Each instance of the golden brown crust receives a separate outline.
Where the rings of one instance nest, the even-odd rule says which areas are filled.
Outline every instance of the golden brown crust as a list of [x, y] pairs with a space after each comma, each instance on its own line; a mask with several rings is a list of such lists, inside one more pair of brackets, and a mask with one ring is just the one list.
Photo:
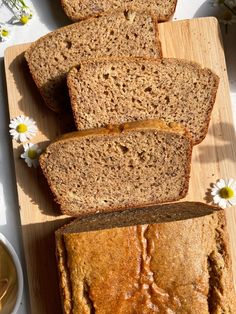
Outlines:
[[[141, 121], [131, 122], [120, 125], [109, 126], [105, 128], [96, 129], [80, 131], [69, 133], [62, 136], [51, 144], [54, 145], [61, 145], [69, 143], [70, 141], [78, 138], [85, 139], [93, 138], [99, 136], [101, 137], [106, 136], [110, 136], [139, 131], [152, 130], [156, 130], [159, 132], [164, 131], [165, 133], [176, 134], [181, 137], [183, 137], [187, 145], [184, 152], [185, 158], [184, 173], [182, 177], [183, 183], [180, 191], [172, 196], [165, 195], [163, 202], [159, 199], [158, 203], [168, 202], [178, 200], [182, 198], [187, 194], [189, 183], [189, 174], [191, 166], [191, 157], [193, 144], [189, 133], [186, 129], [179, 125], [174, 123], [166, 124], [165, 122], [158, 120], [148, 120], [146, 121]], [[83, 216], [90, 215], [97, 212], [103, 212], [124, 210], [131, 207], [151, 205], [157, 203], [156, 198], [153, 198], [153, 201], [140, 202], [137, 204], [130, 200], [126, 205], [124, 203], [106, 206], [102, 204], [98, 203], [92, 209], [92, 205], [87, 211], [77, 210], [72, 210], [66, 197], [62, 202], [61, 196], [59, 196], [54, 182], [50, 175], [50, 170], [47, 165], [48, 151], [47, 151], [40, 156], [40, 164], [43, 172], [46, 177], [57, 202], [60, 204], [61, 210], [64, 214], [66, 214], [78, 217]]]
[[215, 249], [210, 253], [208, 258], [209, 262], [209, 284], [210, 286], [208, 294], [209, 312], [219, 314], [223, 313], [232, 314], [236, 311], [236, 298], [234, 286], [233, 282], [232, 269], [232, 261], [230, 249], [229, 235], [227, 229], [227, 225], [225, 212], [222, 210], [217, 213], [217, 221], [214, 236], [215, 234]]
[[[113, 57], [107, 58], [103, 58], [97, 58], [92, 60], [90, 59], [82, 61], [78, 66], [71, 69], [68, 74], [67, 79], [67, 83], [69, 94], [71, 101], [72, 110], [77, 129], [81, 129], [86, 128], [86, 122], [79, 122], [83, 115], [78, 113], [80, 109], [82, 113], [85, 106], [81, 109], [77, 101], [78, 96], [75, 91], [76, 85], [75, 77], [80, 78], [80, 75], [76, 73], [85, 65], [85, 70], [90, 69], [89, 65], [91, 64], [100, 69], [100, 62], [101, 64], [101, 69], [103, 69], [105, 65], [114, 64], [120, 62], [126, 66], [128, 62], [135, 62], [139, 65], [143, 63], [146, 63], [158, 66], [160, 64], [168, 64], [168, 68], [176, 65], [181, 64], [181, 66], [186, 67], [186, 72], [189, 67], [194, 68], [194, 71], [211, 79], [212, 85], [208, 99], [207, 104], [207, 109], [204, 110], [204, 122], [200, 129], [196, 122], [187, 124], [187, 118], [185, 114], [185, 126], [195, 132], [193, 136], [193, 141], [195, 145], [201, 142], [206, 136], [216, 96], [219, 83], [219, 77], [213, 72], [210, 69], [202, 67], [199, 63], [182, 59], [170, 58], [165, 58], [161, 59], [155, 58], [139, 58], [131, 57], [121, 58]], [[104, 111], [101, 121], [101, 125], [105, 124], [106, 119], [110, 120], [110, 116], [105, 115]], [[92, 127], [94, 123], [95, 124], [99, 125], [99, 120], [95, 120], [92, 118], [90, 123]], [[119, 118], [115, 118], [118, 120], [120, 119], [124, 121], [126, 118], [117, 114]], [[135, 121], [137, 118], [135, 114], [131, 115]], [[81, 73], [82, 81], [83, 85], [83, 75]], [[107, 99], [101, 99], [101, 103]], [[177, 116], [176, 121], [181, 118]], [[77, 88], [81, 85], [78, 83]], [[84, 100], [82, 95], [81, 99]], [[139, 115], [138, 119], [141, 119]]]
[[75, 138], [79, 138], [92, 136], [105, 135], [112, 135], [124, 133], [139, 130], [151, 129], [155, 129], [159, 131], [178, 132], [178, 133], [187, 137], [191, 140], [191, 136], [188, 130], [181, 125], [177, 123], [172, 123], [166, 124], [163, 120], [155, 119], [151, 119], [149, 120], [137, 121], [129, 122], [118, 125], [108, 125], [104, 128], [97, 128], [72, 132], [64, 134], [55, 140], [54, 139], [53, 143], [68, 140]]
[[[223, 226], [226, 222], [224, 213], [221, 207], [196, 201], [180, 201], [182, 202], [165, 203], [152, 206], [143, 206], [141, 211], [139, 207], [131, 207], [124, 211], [119, 211], [108, 213], [97, 213], [99, 214], [80, 218], [71, 218], [71, 221], [67, 223], [56, 231], [56, 235], [66, 232], [73, 232], [71, 233], [80, 232], [91, 231], [116, 227], [125, 227], [140, 224], [152, 224], [154, 220], [158, 223], [176, 222], [176, 221], [199, 218], [208, 215], [210, 215], [216, 212], [219, 213], [219, 220]], [[71, 228], [72, 226], [76, 226], [76, 228]]]
[[[90, 313], [89, 309], [93, 308], [104, 313], [110, 313], [106, 304], [108, 302], [115, 312], [122, 309], [121, 313], [129, 313], [130, 306], [135, 306], [144, 311], [151, 305], [156, 305], [161, 313], [166, 313], [168, 308], [176, 313], [194, 313], [235, 314], [235, 294], [232, 282], [232, 268], [229, 248], [228, 235], [226, 229], [224, 212], [214, 207], [208, 206], [213, 212], [199, 217], [168, 223], [156, 223], [154, 216], [152, 223], [138, 226], [131, 224], [120, 225], [106, 228], [88, 230], [70, 229], [81, 220], [78, 219], [56, 231], [57, 245], [68, 254], [68, 259], [62, 261], [59, 268], [60, 275], [70, 274], [71, 278], [62, 288], [69, 291], [62, 293], [62, 300], [64, 304], [64, 310], [66, 314], [71, 313], [65, 309], [70, 305], [75, 313]], [[209, 205], [193, 202], [186, 202], [181, 206], [190, 206], [194, 204], [198, 206], [207, 206]], [[142, 289], [142, 285], [137, 285], [139, 281], [153, 288], [148, 290]], [[146, 297], [146, 291], [148, 291], [148, 304], [140, 300]], [[66, 296], [74, 295], [73, 304]], [[81, 224], [89, 223], [89, 219], [85, 218]], [[174, 202], [165, 206], [175, 206]], [[60, 240], [66, 241], [62, 247]], [[125, 274], [126, 281], [123, 281], [123, 274]], [[128, 299], [123, 296], [132, 295]], [[106, 222], [109, 226], [110, 217]], [[115, 290], [111, 289], [110, 281]], [[147, 281], [146, 270], [149, 275]], [[81, 288], [85, 289], [82, 295]], [[96, 221], [95, 215], [92, 220]]]
[[56, 241], [56, 254], [60, 284], [60, 291], [63, 310], [63, 314], [67, 314], [71, 313], [71, 307], [72, 301], [70, 285], [70, 280], [68, 270], [66, 266], [66, 252], [63, 241], [63, 237], [57, 232], [55, 233]]

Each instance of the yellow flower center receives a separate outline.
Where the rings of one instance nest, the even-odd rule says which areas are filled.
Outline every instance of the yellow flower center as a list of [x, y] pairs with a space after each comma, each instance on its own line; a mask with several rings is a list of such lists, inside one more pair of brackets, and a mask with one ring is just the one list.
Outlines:
[[25, 15], [22, 15], [20, 19], [20, 22], [23, 24], [27, 24], [29, 20], [29, 17]]
[[28, 129], [26, 125], [22, 123], [20, 124], [16, 127], [17, 132], [20, 133], [25, 133]]
[[29, 149], [28, 152], [28, 157], [31, 159], [36, 159], [37, 157], [37, 152], [35, 150], [31, 149]]
[[4, 30], [3, 28], [1, 33], [3, 37], [7, 37], [9, 35], [9, 31], [5, 29]]
[[226, 199], [230, 199], [234, 196], [234, 192], [233, 189], [232, 189], [229, 187], [223, 187], [225, 188], [221, 188], [219, 192], [220, 197]]

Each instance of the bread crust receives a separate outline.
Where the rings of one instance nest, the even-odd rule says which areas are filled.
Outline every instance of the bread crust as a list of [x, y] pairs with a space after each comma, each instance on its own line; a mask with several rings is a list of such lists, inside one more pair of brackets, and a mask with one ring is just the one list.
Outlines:
[[[69, 19], [70, 19], [74, 22], [76, 22], [87, 19], [91, 17], [96, 17], [100, 16], [105, 13], [110, 13], [114, 11], [113, 7], [107, 10], [95, 13], [91, 13], [86, 15], [82, 14], [79, 13], [81, 12], [75, 12], [75, 14], [74, 14], [69, 10], [65, 0], [61, 0], [61, 4], [62, 8]], [[157, 12], [152, 11], [154, 16], [157, 16], [157, 20], [160, 22], [164, 22], [168, 20], [174, 13], [177, 5], [177, 0], [175, 0], [171, 9], [167, 15], [159, 15], [159, 17], [158, 18]], [[132, 7], [132, 4], [127, 5], [126, 3], [119, 8], [119, 10], [135, 10], [136, 12], [137, 8]], [[139, 8], [140, 12], [142, 9], [143, 8]], [[145, 9], [146, 11], [146, 6]]]
[[[185, 291], [185, 295], [179, 304], [177, 304], [176, 313], [181, 313], [182, 306], [187, 308], [192, 306], [192, 313], [203, 313], [203, 309], [200, 301], [190, 305], [192, 297], [194, 301], [194, 293], [198, 292], [201, 297], [207, 296], [207, 304], [208, 309], [204, 308], [204, 313], [219, 313], [232, 314], [236, 311], [235, 294], [232, 278], [232, 266], [229, 242], [224, 211], [216, 207], [209, 205], [209, 208], [212, 212], [208, 212], [205, 217], [201, 216], [184, 220], [179, 222], [175, 221], [162, 223], [153, 219], [152, 223], [148, 225], [144, 225], [140, 224], [140, 228], [144, 228], [146, 234], [145, 238], [153, 243], [153, 250], [151, 254], [152, 266], [151, 271], [154, 275], [154, 285], [156, 280], [162, 283], [161, 288], [169, 285], [169, 280], [166, 284], [166, 274], [160, 272], [159, 268], [165, 269], [165, 265], [170, 272], [172, 257], [169, 258], [168, 252], [176, 252], [174, 259], [179, 266], [179, 273], [176, 278], [184, 278], [189, 271], [182, 266], [180, 260], [183, 258], [177, 247], [175, 248], [176, 243], [168, 242], [168, 238], [171, 238], [170, 229], [177, 238], [177, 243], [181, 244], [184, 250], [186, 245], [186, 252], [193, 253], [184, 257], [187, 264], [192, 270], [192, 274], [190, 278], [194, 278], [193, 284], [194, 288], [192, 292]], [[67, 262], [67, 249], [70, 250], [70, 244], [67, 248], [63, 240], [73, 241], [78, 234], [78, 242], [74, 242], [74, 253], [76, 257], [76, 247], [81, 246], [91, 247], [91, 249], [95, 254], [96, 250], [101, 251], [100, 246], [94, 247], [90, 240], [90, 234], [98, 238], [100, 234], [108, 234], [106, 239], [104, 235], [104, 247], [109, 242], [112, 251], [112, 238], [108, 238], [110, 233], [113, 236], [122, 232], [122, 228], [125, 236], [134, 225], [132, 223], [124, 226], [120, 225], [107, 229], [101, 228], [83, 231], [77, 230], [72, 227], [78, 223], [80, 224], [80, 219], [77, 219], [59, 229], [55, 232], [57, 249], [60, 252], [58, 256], [58, 266], [62, 292], [62, 301], [64, 308], [64, 313], [69, 314], [71, 310], [75, 310], [74, 306], [78, 306], [78, 303], [73, 305], [72, 296], [76, 285], [71, 286], [71, 279], [74, 283], [79, 281], [83, 282], [88, 280], [90, 289], [93, 289], [94, 282], [86, 277], [93, 277], [93, 266], [83, 264], [83, 257], [76, 267], [91, 267], [90, 270], [85, 272], [85, 278], [80, 277], [76, 278], [71, 277], [71, 266]], [[181, 293], [181, 282], [175, 281], [175, 288], [171, 291], [171, 295], [175, 295], [178, 300], [178, 294]], [[184, 202], [177, 205], [185, 207], [193, 205], [208, 207], [208, 205], [204, 204], [196, 202]], [[98, 306], [97, 310], [100, 310], [99, 305], [104, 303], [98, 303], [99, 293], [96, 297], [95, 289], [90, 295], [92, 301]], [[168, 301], [163, 300], [163, 304], [171, 307], [176, 305], [172, 303], [172, 299], [168, 297]], [[101, 219], [105, 220], [109, 224], [111, 214], [103, 214]], [[129, 250], [137, 255], [137, 246], [134, 247], [130, 241]], [[189, 244], [192, 240], [192, 247], [201, 248], [200, 251], [189, 251]], [[203, 283], [207, 276], [206, 272], [208, 273], [209, 279], [207, 291]], [[198, 245], [194, 244], [195, 237], [199, 238], [203, 238], [202, 246], [199, 247], [201, 240], [197, 241]], [[190, 239], [186, 240], [188, 238], [187, 229], [182, 231], [186, 227], [191, 225], [190, 235]], [[129, 273], [130, 262], [125, 264], [125, 272]], [[201, 270], [200, 272], [202, 277], [198, 277], [197, 272], [199, 266]], [[170, 205], [175, 206], [175, 203], [161, 205], [163, 208]], [[165, 242], [167, 245], [166, 252], [162, 251]], [[86, 218], [81, 224], [85, 223], [89, 223], [89, 219]], [[157, 230], [157, 232], [148, 233], [149, 229]], [[209, 264], [206, 270], [202, 262]], [[88, 234], [88, 244], [90, 245], [86, 246], [86, 238]], [[184, 240], [180, 235], [185, 232]], [[156, 263], [162, 259], [162, 265]], [[137, 243], [140, 240], [137, 233]], [[118, 284], [114, 279], [113, 284]], [[108, 253], [104, 250], [104, 256]], [[113, 264], [113, 272], [116, 271]], [[102, 257], [99, 262], [103, 263]], [[198, 261], [200, 265], [196, 267]], [[73, 253], [69, 251], [70, 256]], [[138, 216], [139, 210], [136, 211]], [[109, 216], [108, 220], [105, 216]], [[109, 264], [107, 268], [109, 272]], [[187, 300], [183, 299], [187, 296]]]
[[90, 136], [107, 135], [115, 135], [132, 131], [151, 129], [156, 129], [156, 130], [172, 132], [176, 132], [187, 137], [192, 140], [190, 132], [184, 127], [180, 124], [174, 122], [172, 123], [166, 123], [165, 121], [157, 119], [152, 119], [148, 120], [136, 121], [124, 123], [118, 125], [114, 125], [110, 124], [103, 128], [96, 128], [84, 130], [76, 131], [64, 134], [59, 137], [52, 142], [53, 143], [61, 141], [69, 140], [74, 138], [78, 138]]
[[[46, 104], [49, 108], [55, 112], [60, 112], [62, 111], [59, 105], [54, 102], [49, 100], [44, 91], [44, 89], [41, 85], [36, 70], [35, 72], [31, 63], [31, 55], [37, 48], [42, 43], [53, 38], [55, 34], [62, 33], [65, 31], [70, 30], [79, 29], [82, 23], [90, 23], [98, 17], [92, 16], [85, 20], [69, 25], [60, 28], [41, 37], [30, 45], [30, 46], [25, 52], [24, 56], [28, 64], [29, 70], [34, 81], [40, 93]], [[157, 19], [153, 13], [147, 10], [143, 11], [143, 12], [149, 15], [152, 19], [155, 31], [155, 40], [156, 40], [155, 44], [159, 54], [160, 58], [162, 57], [161, 43], [159, 39], [158, 24]], [[100, 15], [99, 17], [105, 17], [115, 13], [119, 14], [124, 12], [124, 10], [117, 10], [113, 12], [106, 12]], [[135, 12], [141, 13], [138, 9]]]
[[[177, 64], [181, 63], [181, 65], [186, 65], [186, 68], [190, 66], [195, 68], [197, 72], [200, 71], [205, 71], [212, 79], [215, 83], [214, 88], [211, 89], [211, 95], [209, 98], [209, 102], [207, 106], [207, 112], [205, 112], [204, 127], [200, 131], [197, 136], [193, 138], [194, 145], [196, 145], [203, 141], [206, 136], [208, 129], [210, 121], [211, 115], [215, 102], [218, 88], [219, 84], [219, 77], [213, 71], [208, 68], [202, 67], [199, 63], [192, 61], [184, 60], [186, 59], [166, 58], [161, 59], [155, 58], [139, 58], [131, 57], [121, 58], [113, 57], [107, 58], [99, 58], [92, 60], [85, 60], [79, 63], [77, 67], [73, 67], [69, 72], [67, 78], [67, 83], [69, 94], [71, 101], [72, 112], [73, 112], [75, 122], [78, 130], [82, 128], [79, 121], [79, 117], [77, 117], [77, 112], [79, 108], [76, 99], [76, 95], [74, 94], [74, 90], [72, 82], [73, 82], [73, 78], [78, 70], [85, 65], [100, 63], [105, 63], [110, 64], [108, 63], [125, 62], [136, 62], [142, 64], [142, 63], [153, 64], [159, 64], [167, 62], [171, 65], [172, 64]], [[121, 117], [124, 119], [126, 117]]]
[[[100, 136], [109, 136], [118, 135], [123, 133], [127, 133], [135, 131], [150, 130], [164, 131], [170, 133], [176, 133], [186, 138], [189, 144], [188, 149], [186, 153], [186, 160], [188, 161], [185, 167], [185, 183], [182, 188], [180, 192], [178, 197], [174, 198], [170, 197], [164, 202], [169, 202], [178, 200], [186, 196], [189, 187], [189, 183], [191, 166], [191, 161], [192, 151], [193, 145], [191, 136], [188, 130], [183, 127], [183, 126], [176, 123], [172, 123], [168, 124], [160, 120], [155, 119], [151, 120], [139, 121], [130, 122], [119, 125], [109, 125], [104, 128], [95, 129], [79, 131], [68, 133], [61, 136], [51, 143], [63, 145], [66, 142], [74, 139], [81, 138], [86, 138]], [[46, 167], [47, 161], [47, 150], [40, 156], [39, 160], [42, 170], [55, 197], [55, 199], [60, 205], [61, 210], [63, 214], [79, 217], [94, 214], [92, 213], [102, 212], [104, 211], [103, 207], [97, 208], [93, 210], [91, 207], [87, 213], [80, 213], [79, 211], [75, 212], [71, 211], [65, 203], [61, 203], [57, 198], [57, 196], [53, 189], [54, 184], [47, 175]], [[133, 207], [141, 207], [149, 205], [155, 205], [156, 201], [148, 203], [138, 205], [131, 202], [128, 205], [112, 206], [105, 210], [106, 212], [111, 211], [115, 211], [124, 210]]]

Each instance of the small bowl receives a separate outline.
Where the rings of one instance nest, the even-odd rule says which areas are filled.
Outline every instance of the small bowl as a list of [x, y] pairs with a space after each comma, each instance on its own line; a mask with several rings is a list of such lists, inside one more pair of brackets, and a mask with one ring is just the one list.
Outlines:
[[[2, 250], [2, 253], [0, 253], [0, 282], [2, 283], [2, 287], [5, 285], [3, 289], [7, 289], [4, 295], [0, 296], [0, 314], [17, 314], [20, 304], [22, 298], [23, 288], [23, 277], [22, 268], [18, 257], [13, 247], [3, 234], [0, 233], [0, 250]], [[9, 257], [9, 264], [5, 264], [1, 263], [1, 258], [3, 258], [3, 254], [5, 257]], [[4, 269], [2, 265], [8, 265]]]

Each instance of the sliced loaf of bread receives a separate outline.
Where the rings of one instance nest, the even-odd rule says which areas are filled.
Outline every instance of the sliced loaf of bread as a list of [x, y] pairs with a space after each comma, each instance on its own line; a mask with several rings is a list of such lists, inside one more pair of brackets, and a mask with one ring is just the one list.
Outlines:
[[65, 314], [96, 313], [110, 314], [112, 308], [112, 313], [121, 313], [125, 314], [138, 313], [219, 314], [231, 314], [236, 313], [236, 297], [233, 285], [232, 263], [230, 253], [230, 248], [225, 219], [224, 212], [206, 204], [190, 202], [166, 204], [148, 208], [127, 210], [122, 212], [97, 214], [93, 216], [75, 220], [70, 224], [63, 227], [56, 232], [56, 245], [63, 309]]
[[54, 111], [61, 111], [65, 104], [69, 99], [67, 95], [66, 76], [71, 67], [75, 66], [82, 60], [90, 58], [96, 58], [104, 56], [118, 56], [161, 57], [161, 46], [158, 38], [157, 19], [153, 16], [146, 12], [122, 11], [115, 11], [117, 12], [108, 13], [96, 18], [91, 18], [62, 28], [50, 33], [33, 43], [25, 53], [25, 57], [28, 63], [31, 74], [43, 97], [47, 105]]
[[80, 131], [66, 134], [48, 146], [45, 153], [40, 156], [40, 165], [56, 200], [60, 205], [63, 213], [75, 216], [86, 215], [97, 212], [121, 210], [133, 206], [139, 206], [177, 200], [183, 198], [186, 194], [188, 189], [192, 148], [192, 141], [187, 130], [181, 126], [174, 124], [168, 125], [161, 121], [155, 120], [132, 122], [117, 126], [109, 126], [105, 128]]
[[76, 21], [90, 17], [95, 15], [99, 15], [104, 12], [119, 9], [145, 10], [148, 10], [153, 12], [159, 21], [167, 21], [174, 12], [176, 6], [177, 0], [149, 0], [148, 2], [143, 0], [96, 0], [92, 1], [86, 0], [81, 1], [77, 0], [61, 0], [62, 7], [66, 14], [71, 20]]
[[182, 123], [191, 133], [195, 145], [202, 141], [206, 135], [210, 119], [211, 112], [215, 101], [219, 80], [218, 76], [214, 74], [211, 70], [204, 68], [195, 63], [179, 59], [169, 59], [155, 60], [133, 59], [127, 59], [118, 59], [96, 60], [81, 63], [78, 67], [72, 69], [69, 73], [67, 80], [74, 118], [78, 129], [86, 129], [104, 126], [111, 123], [117, 124], [135, 120], [153, 119], [154, 118], [163, 119], [167, 122], [173, 122]]

